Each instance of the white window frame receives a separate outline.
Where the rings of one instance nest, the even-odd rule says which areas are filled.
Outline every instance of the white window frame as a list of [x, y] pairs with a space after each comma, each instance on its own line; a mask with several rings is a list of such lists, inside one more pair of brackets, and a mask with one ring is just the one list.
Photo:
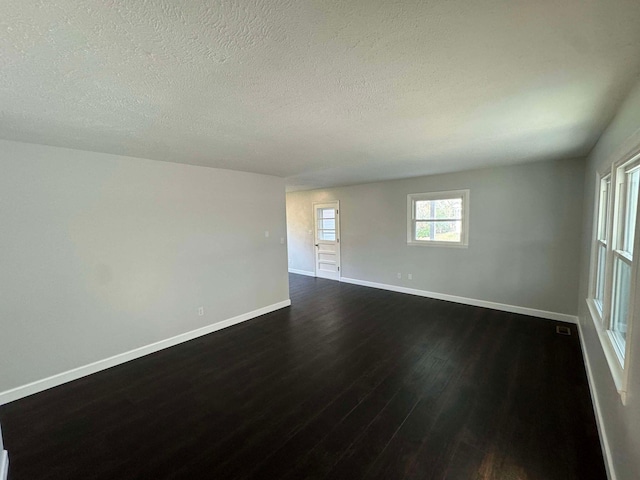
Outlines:
[[[640, 167], [640, 152], [614, 163], [611, 167], [597, 175], [592, 242], [589, 289], [587, 304], [613, 377], [616, 388], [621, 397], [622, 404], [626, 404], [626, 398], [630, 364], [633, 353], [630, 341], [636, 312], [640, 312], [640, 296], [636, 296], [640, 250], [639, 234], [634, 236], [633, 257], [619, 248], [622, 241], [623, 229], [622, 216], [626, 209], [626, 200], [625, 179], [628, 172]], [[630, 293], [627, 323], [627, 340], [624, 353], [616, 339], [616, 332], [611, 331], [612, 323], [611, 319], [614, 269], [615, 260], [622, 261], [631, 266], [630, 281]], [[596, 299], [598, 260], [598, 249], [603, 244], [606, 248], [604, 296], [602, 306]], [[610, 182], [607, 201], [607, 212], [602, 211], [601, 204], [603, 202], [602, 185], [607, 178]], [[637, 212], [636, 213], [635, 227], [637, 232], [640, 224]], [[605, 231], [601, 230], [603, 218], [606, 219]]]
[[[608, 264], [606, 260], [608, 255], [608, 249], [610, 242], [610, 223], [608, 220], [610, 213], [612, 198], [612, 189], [611, 187], [612, 175], [610, 170], [603, 175], [598, 175], [598, 180], [596, 188], [598, 195], [596, 199], [596, 214], [594, 217], [595, 228], [594, 243], [594, 263], [590, 288], [590, 298], [593, 299], [593, 303], [599, 314], [601, 323], [605, 302], [605, 298], [609, 289], [607, 281], [610, 277], [607, 271]], [[604, 248], [605, 254], [605, 262], [604, 277], [600, 280], [604, 282], [603, 289], [603, 297], [601, 301], [597, 297], [598, 282], [599, 252], [601, 248]], [[605, 193], [605, 184], [607, 187]]]
[[[469, 243], [469, 219], [470, 190], [467, 189], [463, 190], [455, 190], [435, 192], [411, 194], [407, 195], [407, 244], [410, 246], [437, 246], [467, 248]], [[419, 240], [415, 238], [415, 227], [416, 223], [415, 212], [415, 205], [417, 201], [453, 199], [454, 198], [462, 198], [461, 239], [459, 242], [455, 242], [428, 240]]]

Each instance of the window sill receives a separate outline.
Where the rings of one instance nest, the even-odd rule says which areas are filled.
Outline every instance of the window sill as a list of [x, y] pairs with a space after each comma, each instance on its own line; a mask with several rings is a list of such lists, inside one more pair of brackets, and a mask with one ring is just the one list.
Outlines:
[[449, 242], [439, 242], [435, 241], [431, 242], [424, 242], [408, 241], [406, 246], [430, 247], [439, 247], [462, 248], [468, 248], [468, 244], [455, 243]]
[[624, 374], [624, 370], [622, 366], [618, 355], [607, 330], [602, 325], [601, 317], [592, 299], [586, 299], [586, 302], [603, 350], [617, 390], [621, 398], [623, 405], [626, 405], [626, 379]]

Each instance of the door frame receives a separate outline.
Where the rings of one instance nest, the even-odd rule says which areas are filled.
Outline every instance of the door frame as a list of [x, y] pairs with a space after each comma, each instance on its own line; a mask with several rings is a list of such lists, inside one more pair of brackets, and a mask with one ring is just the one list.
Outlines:
[[342, 272], [341, 269], [341, 244], [340, 239], [341, 235], [340, 220], [340, 204], [339, 200], [327, 200], [329, 201], [315, 202], [312, 203], [313, 238], [314, 276], [318, 279], [318, 247], [316, 246], [318, 241], [317, 235], [318, 231], [317, 219], [316, 215], [318, 206], [335, 206], [336, 214], [336, 240], [338, 276], [337, 281], [341, 281]]

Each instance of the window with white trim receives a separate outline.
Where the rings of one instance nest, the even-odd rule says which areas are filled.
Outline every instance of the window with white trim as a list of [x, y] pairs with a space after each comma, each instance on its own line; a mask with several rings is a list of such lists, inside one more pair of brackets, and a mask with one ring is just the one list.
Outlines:
[[450, 191], [414, 194], [409, 194], [407, 198], [407, 244], [412, 245], [429, 245], [460, 246], [464, 247], [468, 245], [469, 221], [469, 190]]
[[593, 294], [593, 300], [601, 316], [602, 315], [604, 303], [605, 281], [605, 272], [607, 248], [608, 239], [607, 222], [609, 210], [609, 197], [611, 181], [611, 173], [600, 180], [599, 202], [597, 219], [596, 238], [595, 244], [596, 254], [595, 287]]
[[[640, 156], [628, 161], [614, 166], [600, 178], [592, 262], [590, 302], [593, 307], [592, 313], [604, 333], [601, 337], [605, 351], [611, 347], [619, 364], [611, 366], [615, 376], [615, 369], [625, 369], [625, 360], [628, 355], [627, 338], [633, 316], [633, 293], [635, 289], [634, 282], [638, 263], [634, 253], [637, 247], [635, 235], [640, 178]], [[625, 390], [624, 385], [618, 385], [621, 392]]]

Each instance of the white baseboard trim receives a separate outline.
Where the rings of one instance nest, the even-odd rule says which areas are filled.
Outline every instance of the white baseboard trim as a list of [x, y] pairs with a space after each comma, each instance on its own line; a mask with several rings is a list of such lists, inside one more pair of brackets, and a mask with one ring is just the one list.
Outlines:
[[531, 316], [570, 323], [577, 324], [577, 317], [572, 315], [541, 310], [481, 300], [458, 296], [427, 291], [387, 284], [373, 282], [344, 277], [340, 281], [347, 283], [414, 295], [464, 304]]
[[0, 480], [6, 480], [9, 475], [9, 454], [10, 453], [5, 450], [1, 450], [3, 451], [0, 451]]
[[586, 367], [589, 388], [596, 419], [602, 451], [605, 462], [607, 476], [609, 480], [617, 480], [617, 478], [613, 464], [612, 455], [610, 446], [605, 428], [599, 401], [589, 359], [586, 353], [586, 347], [584, 342], [582, 328], [580, 322], [577, 323], [583, 359]]
[[68, 382], [129, 361], [199, 337], [283, 308], [291, 305], [291, 299], [283, 301], [197, 329], [107, 358], [18, 387], [0, 393], [0, 405], [31, 395]]
[[1, 452], [0, 450], [0, 480], [6, 480], [8, 476], [8, 472], [9, 462], [8, 453], [6, 450], [2, 450]]
[[300, 270], [296, 269], [289, 268], [287, 272], [291, 273], [308, 276], [315, 277], [315, 272], [309, 271]]

